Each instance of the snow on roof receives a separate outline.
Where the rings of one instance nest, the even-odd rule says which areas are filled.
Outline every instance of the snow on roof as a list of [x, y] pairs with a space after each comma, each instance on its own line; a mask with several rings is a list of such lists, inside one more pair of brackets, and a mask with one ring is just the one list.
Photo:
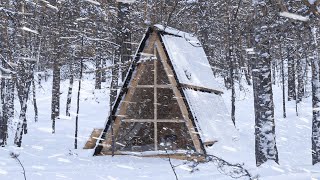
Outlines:
[[196, 37], [191, 34], [180, 31], [173, 28], [167, 27], [166, 28], [161, 25], [154, 25], [161, 31], [167, 32], [161, 35], [161, 36], [170, 59], [177, 76], [179, 82], [185, 84], [213, 89], [221, 91], [219, 84], [214, 79], [213, 73], [211, 67], [209, 63], [206, 55], [199, 41]]
[[238, 134], [230, 118], [230, 115], [227, 109], [221, 96], [213, 93], [202, 92], [200, 91], [196, 91], [189, 89], [183, 89], [184, 93], [194, 118], [201, 138], [203, 142], [217, 141], [220, 142], [228, 142], [232, 141], [232, 138]]
[[[165, 27], [161, 25], [155, 25], [158, 31], [162, 31], [161, 36], [166, 50], [172, 63], [173, 67], [178, 79], [179, 83], [193, 86], [197, 86], [222, 91], [218, 82], [214, 80], [213, 72], [203, 48], [199, 40], [194, 35], [169, 27]], [[185, 87], [183, 91], [193, 116], [201, 138], [203, 142], [212, 142], [216, 141], [221, 142], [230, 142], [238, 134], [232, 122], [228, 111], [221, 96], [214, 93], [199, 91]]]

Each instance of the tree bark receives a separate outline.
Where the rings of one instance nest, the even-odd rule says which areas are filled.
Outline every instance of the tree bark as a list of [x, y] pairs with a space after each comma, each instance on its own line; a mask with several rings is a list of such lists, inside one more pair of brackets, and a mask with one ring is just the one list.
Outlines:
[[271, 75], [271, 59], [268, 47], [269, 47], [269, 27], [273, 20], [271, 18], [271, 8], [272, 4], [268, 1], [269, 2], [262, 2], [264, 1], [255, 3], [256, 13], [255, 28], [254, 32], [255, 36], [255, 50], [256, 58], [253, 64], [253, 83], [254, 99], [255, 121], [255, 147], [256, 165], [259, 166], [268, 160], [272, 160], [278, 163], [278, 152], [276, 144], [275, 134], [274, 111], [273, 97]]
[[287, 53], [288, 71], [288, 101], [295, 100], [296, 100], [296, 95], [295, 74], [295, 62], [294, 57], [293, 48], [288, 45], [287, 49]]
[[286, 102], [285, 93], [286, 95], [285, 90], [285, 80], [284, 65], [284, 61], [282, 55], [282, 44], [281, 41], [279, 45], [280, 47], [280, 53], [281, 69], [282, 85], [282, 97], [283, 113], [283, 118], [286, 118]]
[[69, 85], [67, 97], [66, 108], [66, 116], [70, 116], [71, 103], [72, 99], [73, 84], [74, 82], [74, 74], [72, 64], [70, 64], [70, 76]]
[[34, 79], [32, 82], [33, 97], [33, 101], [35, 116], [35, 122], [39, 121], [38, 120], [38, 109], [37, 105], [36, 92], [36, 88], [34, 80], [35, 81]]
[[312, 142], [312, 163], [313, 165], [319, 163], [320, 163], [320, 77], [319, 79], [320, 72], [319, 67], [320, 69], [320, 63], [318, 51], [317, 36], [317, 28], [312, 26], [311, 31], [312, 36], [311, 39], [311, 46], [313, 51], [312, 66], [312, 103], [313, 109], [312, 130], [312, 138], [311, 136]]
[[100, 75], [102, 75], [101, 72], [101, 59], [100, 54], [96, 56], [96, 61], [95, 59], [96, 66], [95, 81], [95, 89], [101, 89], [102, 76]]

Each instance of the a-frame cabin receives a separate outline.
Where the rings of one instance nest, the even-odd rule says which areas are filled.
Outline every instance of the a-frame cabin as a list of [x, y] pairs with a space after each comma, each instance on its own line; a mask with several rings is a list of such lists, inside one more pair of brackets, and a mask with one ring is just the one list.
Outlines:
[[[226, 114], [221, 113], [219, 106], [224, 105], [220, 95], [222, 93], [213, 77], [213, 73], [203, 49], [197, 38], [190, 34], [168, 27], [157, 25], [148, 29], [138, 49], [133, 63], [132, 63], [123, 86], [112, 109], [112, 113], [107, 120], [105, 127], [98, 138], [98, 142], [93, 141], [95, 150], [94, 155], [121, 155], [125, 154], [156, 157], [169, 156], [182, 159], [191, 158], [202, 156], [206, 153], [204, 146], [212, 144], [217, 140], [210, 134], [211, 128], [208, 133], [204, 133], [205, 129], [209, 128], [205, 121], [213, 121]], [[101, 132], [93, 131], [96, 135]]]

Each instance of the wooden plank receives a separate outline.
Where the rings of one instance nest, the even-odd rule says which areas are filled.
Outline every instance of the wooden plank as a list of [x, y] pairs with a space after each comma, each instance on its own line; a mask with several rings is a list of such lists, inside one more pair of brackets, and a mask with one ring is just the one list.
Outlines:
[[162, 88], [170, 88], [173, 86], [169, 85], [137, 85], [136, 88], [155, 88], [153, 87]]
[[103, 129], [94, 128], [94, 129], [91, 134], [83, 149], [93, 149], [95, 147], [96, 143], [99, 138], [100, 134], [102, 133]]
[[215, 140], [214, 141], [210, 141], [204, 142], [204, 146], [206, 147], [210, 147], [216, 143], [217, 142], [219, 141]]
[[[157, 70], [158, 72], [157, 68], [157, 64], [158, 60], [156, 61], [154, 61], [154, 139], [155, 149], [157, 152], [158, 148], [158, 135], [157, 131], [158, 133], [157, 124], [157, 105], [158, 107], [157, 100]], [[153, 51], [154, 49], [154, 55], [156, 55], [156, 51], [154, 47]]]
[[149, 39], [148, 38], [148, 42], [147, 42], [145, 47], [142, 53], [143, 54], [153, 54], [154, 52], [153, 53], [154, 49], [154, 44], [156, 40], [158, 37], [156, 32], [153, 32]]
[[120, 121], [125, 122], [167, 122], [176, 123], [180, 123], [187, 122], [183, 119], [155, 119], [157, 120], [153, 119], [123, 119]]
[[[187, 155], [183, 153], [169, 154], [162, 154], [148, 155], [142, 154], [139, 152], [133, 153], [135, 152], [129, 153], [118, 151], [117, 151], [113, 153], [115, 154], [113, 155], [132, 156], [142, 157], [157, 158], [168, 158], [182, 160], [192, 161], [195, 160], [199, 162], [205, 162], [206, 160], [205, 155], [203, 154], [189, 154]], [[110, 152], [104, 152], [99, 155], [111, 155], [113, 154], [109, 151]]]
[[187, 88], [199, 91], [202, 91], [212, 93], [219, 94], [217, 95], [223, 94], [223, 92], [219, 90], [212, 89], [204, 87], [193, 85], [188, 84], [180, 83], [180, 86], [184, 88]]
[[157, 50], [161, 59], [161, 61], [168, 76], [170, 82], [172, 86], [174, 93], [174, 94], [177, 98], [177, 101], [183, 116], [183, 117], [186, 121], [186, 125], [188, 129], [193, 142], [196, 150], [199, 153], [203, 153], [203, 151], [201, 147], [201, 143], [197, 133], [190, 118], [189, 117], [189, 113], [186, 106], [182, 96], [178, 88], [177, 89], [178, 85], [177, 82], [174, 76], [173, 70], [169, 64], [168, 65], [168, 61], [169, 61], [161, 43], [160, 39], [159, 38], [156, 42], [156, 44]]

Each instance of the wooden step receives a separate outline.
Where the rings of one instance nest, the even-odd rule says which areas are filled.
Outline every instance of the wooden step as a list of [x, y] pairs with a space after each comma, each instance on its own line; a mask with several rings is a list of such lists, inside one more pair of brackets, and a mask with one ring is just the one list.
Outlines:
[[91, 134], [90, 137], [86, 143], [83, 149], [91, 149], [95, 148], [96, 143], [100, 136], [103, 130], [103, 129], [94, 128], [94, 129]]

